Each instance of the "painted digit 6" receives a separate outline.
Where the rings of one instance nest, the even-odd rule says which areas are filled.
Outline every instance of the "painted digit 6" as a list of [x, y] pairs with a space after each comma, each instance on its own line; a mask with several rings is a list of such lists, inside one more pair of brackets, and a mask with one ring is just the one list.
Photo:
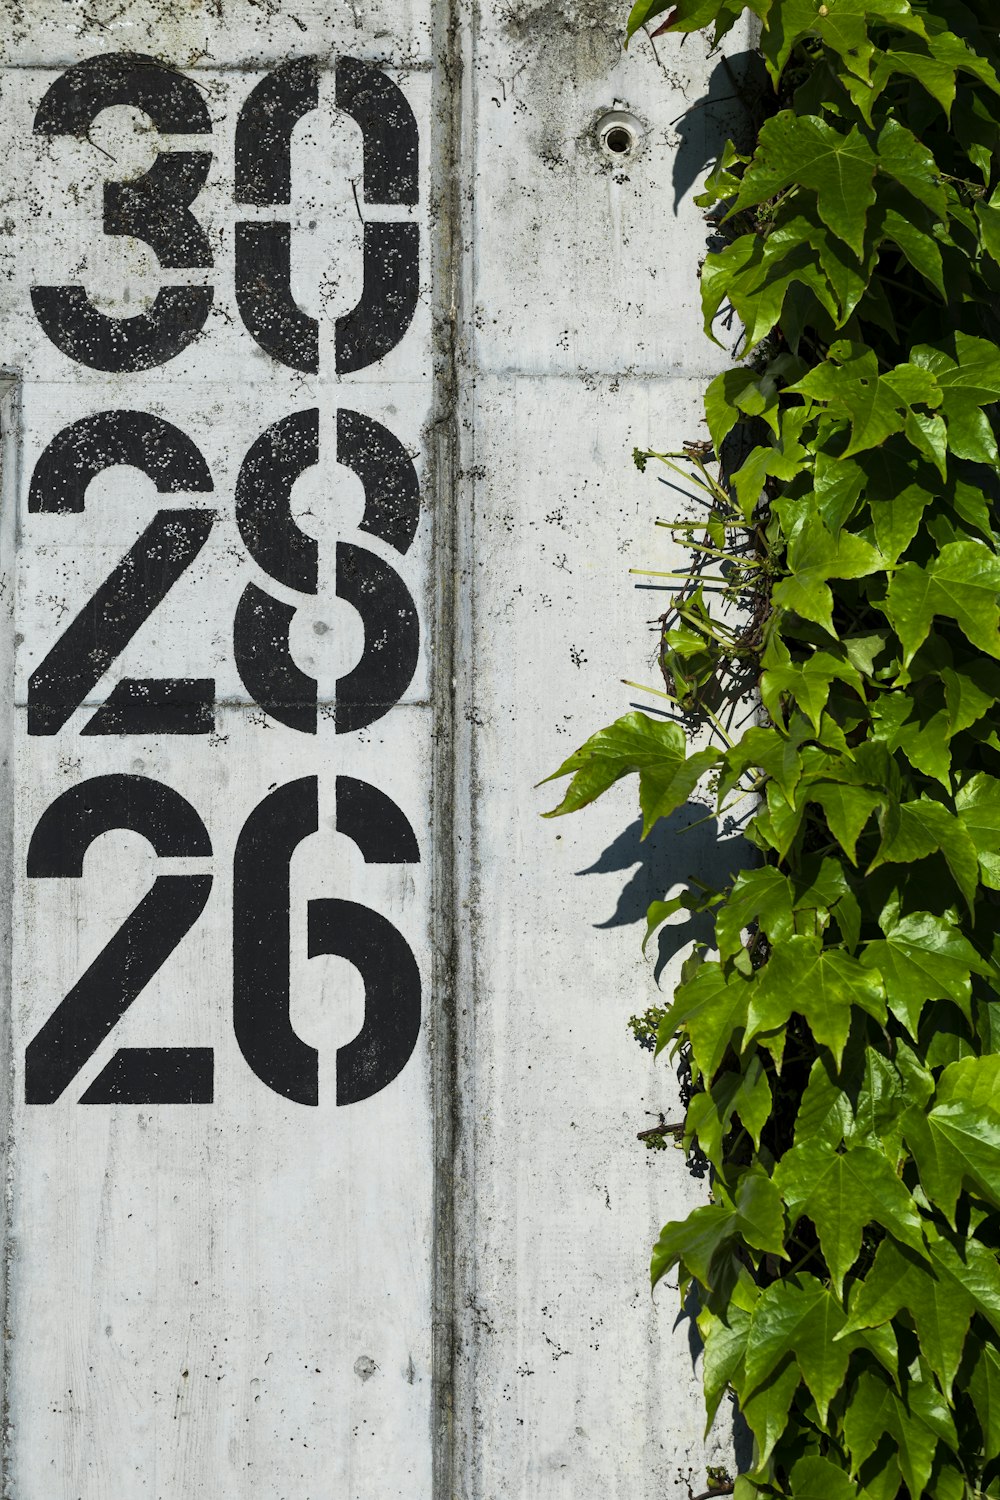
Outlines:
[[[68, 357], [93, 369], [117, 372], [144, 370], [167, 362], [187, 347], [204, 326], [214, 298], [211, 287], [169, 286], [158, 290], [151, 312], [128, 318], [112, 318], [93, 307], [82, 285], [32, 286], [31, 297], [36, 317], [49, 339]], [[189, 78], [152, 58], [140, 54], [118, 53], [87, 59], [65, 70], [43, 96], [34, 120], [35, 135], [85, 135], [98, 115], [111, 106], [128, 104], [144, 112], [161, 134], [210, 134], [213, 127], [200, 91]], [[213, 262], [209, 239], [189, 208], [206, 181], [212, 152], [162, 153], [143, 177], [131, 182], [104, 185], [104, 231], [110, 235], [130, 235], [149, 244], [165, 268], [209, 267]]]
[[[319, 1103], [318, 1053], [297, 1035], [290, 1020], [290, 864], [295, 848], [318, 829], [318, 788], [315, 776], [287, 783], [268, 795], [247, 819], [235, 850], [233, 899], [234, 1027], [238, 1044], [253, 1071], [275, 1094], [312, 1107]], [[417, 1044], [421, 1015], [421, 985], [418, 967], [406, 940], [383, 916], [357, 903], [325, 899], [308, 903], [308, 955], [341, 955], [357, 968], [366, 986], [365, 1018], [361, 1033], [337, 1053], [337, 1105], [359, 1102], [382, 1090], [401, 1072]], [[368, 863], [416, 863], [421, 856], [411, 826], [394, 802], [373, 786], [345, 777], [337, 777], [338, 829], [357, 844]]]

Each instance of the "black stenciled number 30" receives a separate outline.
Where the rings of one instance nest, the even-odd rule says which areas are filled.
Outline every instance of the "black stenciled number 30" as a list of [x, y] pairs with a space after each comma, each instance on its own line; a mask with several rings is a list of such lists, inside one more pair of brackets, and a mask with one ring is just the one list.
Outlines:
[[[318, 780], [306, 777], [273, 789], [246, 819], [235, 853], [233, 902], [234, 1030], [242, 1053], [261, 1081], [285, 1099], [318, 1104], [318, 1057], [291, 1027], [289, 866], [296, 846], [318, 830]], [[59, 733], [204, 546], [216, 516], [212, 509], [159, 509], [138, 540], [57, 639], [28, 681], [28, 733]], [[59, 1098], [198, 918], [210, 896], [211, 874], [158, 875], [152, 887], [26, 1047], [25, 1101], [43, 1105]], [[411, 1055], [419, 1033], [422, 984], [411, 949], [391, 922], [358, 903], [324, 898], [307, 903], [308, 955], [339, 954], [360, 971], [366, 995], [363, 1029], [336, 1054], [336, 1103], [356, 1103], [387, 1087]], [[81, 513], [89, 483], [113, 465], [129, 464], [153, 479], [159, 494], [211, 493], [214, 481], [192, 439], [165, 419], [137, 410], [108, 410], [82, 418], [57, 433], [34, 466], [29, 495], [31, 514]], [[41, 816], [30, 841], [26, 873], [33, 878], [80, 878], [86, 849], [103, 832], [126, 828], [145, 837], [160, 858], [211, 856], [211, 839], [194, 807], [173, 789], [149, 777], [115, 774], [92, 778], [64, 792]], [[268, 577], [307, 596], [318, 588], [317, 545], [294, 523], [291, 490], [303, 470], [319, 462], [319, 411], [311, 407], [280, 418], [249, 447], [236, 484], [236, 521], [249, 554]], [[129, 373], [162, 364], [179, 354], [203, 328], [212, 304], [212, 287], [163, 286], [147, 314], [115, 319], [95, 310], [81, 285], [32, 287], [32, 306], [45, 333], [67, 357], [98, 370]], [[418, 656], [417, 614], [396, 570], [366, 548], [338, 542], [335, 590], [361, 613], [366, 635], [362, 659], [336, 686], [336, 732], [362, 728], [387, 713], [409, 686]], [[146, 56], [119, 54], [89, 60], [67, 70], [47, 91], [35, 116], [35, 133], [84, 135], [103, 108], [129, 104], [145, 113], [161, 134], [205, 135], [213, 129], [201, 93], [187, 77]], [[104, 231], [142, 238], [165, 268], [212, 267], [211, 244], [191, 208], [208, 175], [210, 151], [163, 152], [143, 178], [104, 185]], [[319, 371], [319, 326], [296, 306], [290, 288], [291, 224], [251, 221], [236, 227], [236, 297], [243, 323], [261, 348], [280, 363], [311, 374]], [[335, 325], [337, 373], [358, 371], [392, 351], [410, 324], [418, 295], [418, 225], [383, 220], [364, 226], [364, 285], [358, 305]], [[258, 207], [289, 204], [291, 195], [291, 134], [298, 121], [318, 104], [318, 66], [303, 58], [276, 69], [253, 89], [240, 112], [235, 141], [235, 200]], [[416, 204], [418, 141], [413, 113], [399, 89], [376, 68], [345, 57], [336, 66], [336, 102], [362, 129], [366, 203]], [[288, 641], [294, 609], [251, 582], [238, 602], [233, 651], [243, 684], [269, 716], [294, 730], [317, 732], [317, 684], [295, 665]], [[418, 526], [419, 488], [413, 462], [394, 434], [365, 415], [344, 407], [337, 412], [336, 459], [360, 477], [366, 497], [361, 529], [405, 554]], [[81, 728], [83, 735], [207, 734], [215, 728], [215, 681], [210, 678], [123, 678]], [[211, 1048], [119, 1048], [82, 1097], [80, 1103], [209, 1103], [214, 1098], [214, 1056]], [[336, 777], [337, 830], [354, 841], [368, 863], [416, 863], [421, 854], [410, 824], [391, 798], [364, 781]]]

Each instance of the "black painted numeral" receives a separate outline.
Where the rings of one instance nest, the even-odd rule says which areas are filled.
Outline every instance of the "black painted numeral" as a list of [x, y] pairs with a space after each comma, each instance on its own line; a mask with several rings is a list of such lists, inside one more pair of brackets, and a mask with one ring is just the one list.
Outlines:
[[[305, 777], [272, 790], [247, 818], [236, 845], [233, 887], [233, 1026], [239, 1047], [256, 1076], [277, 1095], [312, 1107], [319, 1102], [318, 1053], [295, 1033], [290, 1017], [291, 857], [301, 842], [319, 830], [317, 777]], [[28, 1044], [25, 1059], [25, 1100], [34, 1106], [57, 1101], [201, 915], [211, 891], [212, 875], [161, 875]], [[359, 1035], [337, 1050], [336, 1103], [345, 1106], [374, 1096], [398, 1076], [414, 1051], [421, 1025], [421, 979], [407, 940], [384, 916], [359, 903], [325, 898], [308, 902], [306, 915], [308, 956], [341, 955], [357, 968], [365, 985], [365, 1016]], [[81, 878], [86, 851], [103, 833], [125, 829], [145, 837], [160, 858], [211, 855], [210, 837], [194, 808], [173, 789], [148, 777], [118, 774], [93, 778], [65, 791], [39, 819], [28, 847], [27, 873], [30, 878]], [[119, 1048], [79, 1101], [84, 1104], [212, 1103], [214, 1090], [212, 1048]], [[352, 777], [336, 778], [337, 830], [357, 845], [367, 863], [419, 863], [421, 853], [411, 826], [399, 807], [381, 790]]]
[[[25, 1098], [27, 1104], [49, 1104], [58, 1099], [201, 915], [211, 890], [212, 875], [159, 876], [100, 954], [57, 1007], [25, 1049]], [[97, 777], [70, 788], [52, 803], [37, 823], [28, 848], [27, 875], [36, 878], [81, 878], [85, 852], [100, 835], [120, 828], [144, 836], [160, 858], [211, 855], [209, 835], [195, 809], [178, 792], [151, 778], [121, 774]], [[80, 1102], [169, 1103], [211, 1103], [213, 1096], [213, 1054], [211, 1049], [124, 1049], [120, 1048]]]
[[[113, 318], [96, 309], [80, 285], [32, 286], [31, 297], [35, 315], [48, 338], [68, 357], [91, 368], [111, 372], [136, 372], [163, 364], [183, 351], [203, 328], [214, 300], [212, 287], [169, 286], [159, 289], [150, 312], [127, 318]], [[143, 54], [118, 53], [85, 60], [64, 71], [43, 96], [34, 120], [34, 134], [85, 136], [100, 112], [115, 105], [130, 105], [144, 112], [160, 133], [211, 134], [212, 124], [201, 92], [187, 76]], [[148, 243], [165, 269], [209, 267], [214, 263], [210, 241], [189, 208], [205, 184], [212, 153], [186, 151], [159, 155], [150, 170], [136, 181], [104, 185], [104, 229], [108, 235], [129, 235]]]
[[[30, 676], [28, 692], [28, 734], [56, 734], [93, 689], [205, 545], [215, 518], [214, 511], [159, 510], [137, 541], [82, 608]], [[44, 451], [34, 468], [29, 493], [30, 513], [78, 513], [84, 511], [86, 488], [99, 473], [120, 463], [135, 467], [154, 480], [159, 493], [211, 492], [212, 477], [198, 448], [179, 428], [147, 413], [115, 410], [85, 418], [61, 430]], [[86, 725], [83, 734], [204, 734], [214, 729], [214, 679], [124, 679]]]

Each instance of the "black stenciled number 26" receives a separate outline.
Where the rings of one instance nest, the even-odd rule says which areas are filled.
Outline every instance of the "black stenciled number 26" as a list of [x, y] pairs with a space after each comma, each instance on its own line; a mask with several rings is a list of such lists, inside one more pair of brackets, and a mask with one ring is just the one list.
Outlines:
[[[257, 1077], [279, 1096], [304, 1105], [319, 1104], [318, 1054], [295, 1033], [290, 1020], [290, 863], [297, 845], [319, 830], [317, 778], [303, 777], [270, 791], [245, 821], [235, 850], [233, 906], [233, 1025], [240, 1050]], [[162, 874], [28, 1044], [25, 1056], [25, 1098], [28, 1105], [55, 1103], [201, 915], [212, 891], [211, 873]], [[386, 918], [359, 903], [326, 898], [307, 902], [308, 957], [329, 954], [344, 957], [359, 971], [366, 990], [362, 1031], [336, 1054], [336, 1104], [357, 1103], [383, 1090], [403, 1069], [419, 1038], [422, 981], [408, 942]], [[27, 872], [31, 878], [81, 878], [86, 851], [101, 834], [125, 829], [143, 836], [161, 859], [211, 856], [212, 843], [198, 812], [175, 790], [152, 777], [113, 773], [92, 778], [68, 789], [43, 812], [28, 843]], [[214, 1097], [214, 1056], [212, 1048], [119, 1047], [81, 1098], [83, 1104], [210, 1104]], [[342, 775], [336, 778], [337, 831], [355, 842], [367, 863], [419, 863], [419, 848], [409, 820], [389, 797], [366, 782]]]
[[[149, 312], [121, 319], [95, 309], [82, 285], [32, 286], [32, 307], [45, 334], [68, 357], [91, 368], [111, 372], [135, 372], [161, 365], [183, 352], [204, 327], [213, 303], [212, 286], [161, 286]], [[119, 53], [88, 59], [65, 70], [44, 94], [33, 121], [36, 136], [86, 135], [100, 112], [124, 104], [142, 111], [161, 135], [210, 136], [213, 127], [201, 90], [184, 74], [142, 54]], [[107, 235], [130, 235], [150, 245], [163, 269], [211, 268], [212, 247], [191, 206], [207, 180], [212, 151], [160, 152], [149, 171], [134, 181], [105, 183], [103, 227]], [[364, 282], [358, 305], [336, 321], [335, 358], [337, 373], [358, 372], [385, 356], [400, 342], [413, 317], [419, 286], [419, 228], [414, 222], [382, 220], [364, 223]], [[291, 289], [291, 223], [253, 220], [236, 225], [235, 288], [241, 319], [261, 349], [286, 366], [311, 374], [319, 371], [319, 326], [295, 304]], [[235, 139], [235, 198], [239, 204], [280, 207], [291, 200], [291, 135], [298, 121], [318, 106], [319, 66], [307, 57], [281, 65], [254, 87], [240, 111]], [[359, 124], [363, 138], [363, 194], [366, 204], [413, 206], [418, 200], [418, 136], [413, 113], [401, 90], [377, 68], [347, 56], [336, 62], [336, 106]]]

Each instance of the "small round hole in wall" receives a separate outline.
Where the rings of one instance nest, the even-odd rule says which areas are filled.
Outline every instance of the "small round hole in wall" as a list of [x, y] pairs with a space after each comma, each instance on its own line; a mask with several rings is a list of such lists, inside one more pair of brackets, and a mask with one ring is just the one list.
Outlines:
[[643, 132], [642, 124], [633, 116], [624, 111], [616, 110], [602, 115], [596, 123], [595, 132], [598, 144], [603, 154], [610, 159], [619, 162], [635, 153], [639, 145]]

